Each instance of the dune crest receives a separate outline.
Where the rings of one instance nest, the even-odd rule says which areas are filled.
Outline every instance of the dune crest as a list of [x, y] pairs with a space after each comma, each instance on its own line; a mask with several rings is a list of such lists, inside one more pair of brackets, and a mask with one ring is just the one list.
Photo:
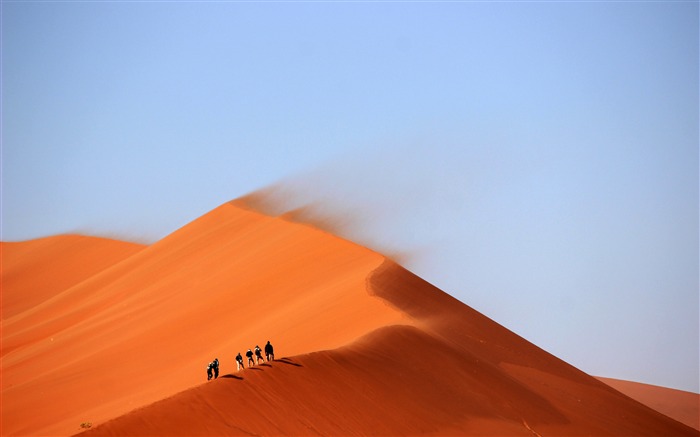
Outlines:
[[[695, 435], [699, 433], [635, 401], [551, 355], [460, 302], [380, 254], [283, 215], [276, 218], [257, 211], [244, 202], [235, 201], [220, 206], [154, 244], [141, 249], [86, 278], [51, 292], [47, 298], [2, 320], [2, 435], [73, 435], [85, 421], [97, 425], [87, 433], [99, 435], [390, 434], [563, 435]], [[275, 345], [277, 361], [236, 373], [233, 356], [268, 340]], [[205, 365], [217, 356], [223, 377], [206, 383]]]

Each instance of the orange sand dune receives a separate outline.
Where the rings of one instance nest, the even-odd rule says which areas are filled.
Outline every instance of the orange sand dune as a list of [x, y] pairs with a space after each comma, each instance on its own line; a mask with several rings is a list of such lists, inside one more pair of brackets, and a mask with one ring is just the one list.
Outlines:
[[[357, 434], [443, 434], [472, 432], [487, 435], [691, 435], [699, 433], [639, 403], [543, 351], [378, 254], [309, 226], [251, 211], [240, 201], [223, 205], [153, 245], [2, 321], [2, 435], [69, 435], [78, 432], [83, 421], [98, 425], [89, 433], [115, 435]], [[233, 356], [268, 340], [276, 346], [276, 356], [289, 358], [236, 373]], [[227, 377], [205, 383], [205, 364], [217, 356]]]
[[700, 430], [700, 394], [646, 384], [609, 378], [598, 377], [598, 379], [628, 396], [680, 422], [692, 427], [697, 430]]
[[0, 243], [0, 251], [2, 255], [2, 320], [31, 308], [87, 278], [143, 249], [143, 245], [107, 239], [74, 235], [64, 235], [17, 243]]
[[363, 434], [386, 435], [576, 435], [699, 435], [695, 431], [625, 396], [547, 353], [464, 305], [392, 262], [386, 261], [368, 277], [368, 290], [411, 317], [411, 323], [379, 328], [344, 347], [296, 356], [226, 375], [223, 379], [204, 384], [111, 421], [90, 431], [87, 435], [350, 435]]
[[256, 213], [232, 204], [225, 204], [149, 247], [19, 314], [2, 321], [2, 435], [69, 435], [79, 430], [79, 424], [86, 421], [98, 423], [198, 384], [205, 378], [205, 365], [216, 356], [222, 361], [222, 372], [232, 371], [234, 354], [269, 340], [278, 345], [279, 353], [291, 355], [339, 347], [376, 328], [408, 319], [405, 315], [366, 293], [366, 274], [381, 264], [384, 258], [364, 248], [312, 228]]

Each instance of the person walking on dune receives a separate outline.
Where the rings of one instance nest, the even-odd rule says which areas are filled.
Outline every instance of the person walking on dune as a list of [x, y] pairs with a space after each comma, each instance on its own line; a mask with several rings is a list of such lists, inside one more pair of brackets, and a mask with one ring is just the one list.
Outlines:
[[274, 360], [274, 354], [273, 347], [270, 342], [269, 340], [265, 346], [265, 351], [266, 357], [268, 362]]
[[255, 348], [255, 353], [257, 364], [260, 364], [260, 361], [265, 361], [262, 356], [262, 351], [258, 345], [256, 345]]
[[207, 380], [211, 380], [213, 375], [213, 364], [211, 361], [207, 366]]
[[251, 349], [248, 349], [247, 353], [246, 351], [246, 356], [248, 359], [248, 363], [249, 367], [255, 365], [255, 363], [253, 359], [253, 353]]
[[236, 355], [237, 371], [240, 371], [243, 367], [244, 369], [243, 358], [240, 352]]
[[216, 359], [212, 362], [213, 366], [214, 375], [214, 379], [217, 379], [219, 375], [219, 362], [218, 358], [214, 358]]

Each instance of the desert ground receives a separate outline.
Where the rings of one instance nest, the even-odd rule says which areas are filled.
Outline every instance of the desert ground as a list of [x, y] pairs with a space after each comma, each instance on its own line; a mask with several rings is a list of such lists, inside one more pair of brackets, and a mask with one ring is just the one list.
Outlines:
[[[243, 199], [226, 203], [149, 246], [102, 238], [66, 235], [2, 244], [2, 436], [47, 435], [352, 435], [643, 436], [698, 436], [698, 394], [596, 378], [564, 362], [426, 282], [387, 257], [287, 215], [274, 216], [260, 212]], [[237, 370], [233, 356], [269, 341], [275, 346], [275, 360]], [[222, 365], [219, 378], [207, 382], [205, 367], [216, 357]]]
[[695, 429], [700, 431], [700, 394], [674, 389], [636, 382], [607, 378], [599, 377], [600, 380], [626, 395]]

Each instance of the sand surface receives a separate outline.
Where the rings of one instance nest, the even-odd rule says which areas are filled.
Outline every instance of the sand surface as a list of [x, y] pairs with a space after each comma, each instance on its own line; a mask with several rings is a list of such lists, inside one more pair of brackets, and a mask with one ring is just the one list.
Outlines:
[[[149, 247], [75, 236], [3, 245], [2, 394], [2, 435], [71, 435], [81, 431], [80, 423], [91, 422], [90, 435], [347, 435], [351, 434], [600, 435], [700, 435], [697, 431], [639, 403], [551, 355], [456, 300], [381, 255], [330, 234], [283, 217], [273, 217], [251, 210], [243, 201], [228, 202]], [[234, 355], [271, 340], [278, 360], [236, 373]], [[217, 356], [223, 376], [207, 383], [205, 365]], [[64, 267], [49, 270], [55, 260], [65, 261]]]
[[620, 380], [616, 379], [599, 377], [598, 379], [628, 396], [668, 416], [697, 430], [700, 430], [700, 394], [636, 382]]
[[88, 278], [143, 249], [143, 245], [87, 236], [70, 235], [51, 237], [17, 243], [0, 242], [0, 250], [2, 254], [2, 316], [3, 320], [30, 309], [55, 295]]

